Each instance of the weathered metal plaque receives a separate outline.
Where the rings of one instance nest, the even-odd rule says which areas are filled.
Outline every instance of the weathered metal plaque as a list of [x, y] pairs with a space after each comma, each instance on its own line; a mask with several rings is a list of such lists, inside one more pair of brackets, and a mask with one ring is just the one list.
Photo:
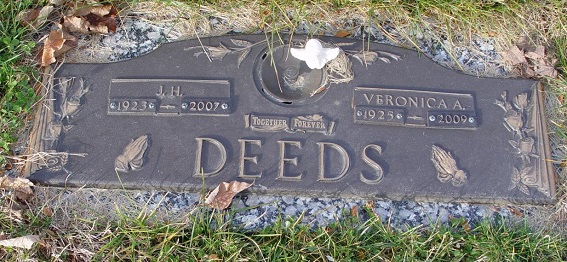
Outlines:
[[107, 64], [64, 64], [52, 78], [52, 87], [37, 114], [30, 144], [31, 152], [42, 152], [42, 161], [26, 166], [31, 180], [47, 185], [113, 188], [147, 188], [171, 190], [201, 190], [203, 186], [211, 188], [223, 181], [241, 180], [255, 183], [251, 191], [270, 194], [483, 202], [551, 203], [555, 198], [555, 185], [543, 109], [543, 89], [537, 82], [517, 79], [489, 79], [466, 75], [442, 67], [411, 50], [341, 38], [320, 38], [329, 47], [340, 47], [340, 55], [321, 69], [310, 69], [305, 62], [290, 55], [290, 48], [303, 48], [306, 37], [295, 37], [291, 42], [267, 44], [265, 36], [225, 36], [166, 44], [150, 54], [127, 61]]

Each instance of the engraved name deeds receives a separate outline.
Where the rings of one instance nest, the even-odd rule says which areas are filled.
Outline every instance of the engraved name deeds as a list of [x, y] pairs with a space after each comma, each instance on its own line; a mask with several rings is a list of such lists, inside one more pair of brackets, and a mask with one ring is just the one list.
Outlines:
[[37, 161], [30, 161], [26, 171], [31, 181], [54, 186], [155, 189], [177, 191], [200, 191], [204, 188], [212, 189], [222, 182], [237, 181], [253, 184], [249, 191], [261, 194], [325, 197], [379, 198], [494, 203], [551, 203], [555, 201], [555, 183], [543, 107], [543, 87], [533, 80], [478, 78], [444, 68], [411, 50], [346, 38], [320, 37], [315, 40], [302, 36], [268, 39], [263, 35], [239, 35], [204, 38], [166, 44], [148, 54], [131, 60], [105, 64], [63, 64], [50, 81], [51, 87], [38, 111], [29, 145], [31, 152], [43, 152]]

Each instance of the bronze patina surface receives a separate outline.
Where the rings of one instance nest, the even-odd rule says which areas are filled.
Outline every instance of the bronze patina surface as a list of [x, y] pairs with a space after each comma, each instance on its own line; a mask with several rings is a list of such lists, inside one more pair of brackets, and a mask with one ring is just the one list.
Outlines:
[[301, 48], [307, 37], [297, 36], [290, 42], [268, 46], [264, 36], [245, 36], [237, 35], [169, 43], [146, 55], [127, 61], [105, 64], [64, 64], [51, 79], [52, 87], [37, 114], [30, 144], [31, 152], [45, 152], [43, 160], [29, 165], [26, 170], [33, 182], [56, 186], [182, 190], [201, 190], [203, 186], [211, 188], [223, 181], [240, 180], [256, 183], [250, 190], [267, 194], [404, 199], [444, 201], [549, 203], [555, 200], [555, 184], [543, 108], [544, 91], [538, 82], [520, 79], [491, 79], [465, 75], [442, 67], [413, 51], [384, 45], [343, 38], [319, 38], [329, 46], [341, 48], [340, 56], [321, 69], [312, 69], [289, 54], [290, 47]]

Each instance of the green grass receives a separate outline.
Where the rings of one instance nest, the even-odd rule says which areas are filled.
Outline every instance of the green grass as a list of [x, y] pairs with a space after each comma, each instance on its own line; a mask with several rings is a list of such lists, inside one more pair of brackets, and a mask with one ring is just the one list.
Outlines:
[[[154, 218], [155, 214], [143, 207], [137, 215], [117, 208], [118, 219], [114, 221], [77, 217], [72, 224], [57, 228], [50, 225], [50, 218], [41, 213], [28, 215], [26, 220], [33, 230], [5, 225], [13, 223], [1, 217], [0, 231], [19, 231], [23, 234], [37, 233], [41, 235], [43, 243], [27, 251], [12, 249], [0, 249], [0, 256], [5, 257], [10, 261], [26, 257], [52, 261], [56, 255], [63, 261], [81, 257], [101, 261], [135, 260], [154, 261], [204, 261], [216, 259], [227, 261], [328, 261], [332, 258], [336, 261], [470, 261], [478, 260], [493, 261], [561, 261], [567, 259], [567, 240], [558, 233], [545, 234], [534, 232], [525, 224], [510, 225], [500, 220], [482, 222], [473, 229], [463, 226], [466, 222], [462, 219], [452, 219], [450, 224], [445, 226], [417, 227], [401, 231], [391, 228], [369, 209], [362, 210], [370, 217], [366, 222], [345, 213], [345, 219], [326, 226], [314, 229], [301, 223], [299, 218], [281, 218], [274, 224], [259, 231], [246, 231], [231, 224], [232, 211], [219, 212], [199, 207], [185, 217], [182, 222], [166, 223]], [[60, 246], [56, 251], [48, 247]]]
[[26, 9], [34, 7], [42, 4], [37, 1], [31, 0], [23, 0], [21, 1], [4, 1], [0, 6], [0, 164], [3, 162], [2, 155], [6, 154], [9, 150], [10, 145], [17, 139], [16, 134], [23, 125], [23, 118], [30, 112], [30, 108], [36, 99], [32, 85], [36, 78], [34, 77], [35, 69], [27, 64], [25, 60], [31, 57], [35, 42], [28, 38], [29, 29], [17, 20], [18, 13]]

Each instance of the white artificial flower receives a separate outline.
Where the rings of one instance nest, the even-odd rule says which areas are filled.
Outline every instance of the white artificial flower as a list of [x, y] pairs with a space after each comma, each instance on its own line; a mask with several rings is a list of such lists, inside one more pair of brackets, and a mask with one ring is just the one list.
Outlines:
[[332, 60], [338, 56], [340, 51], [339, 47], [335, 48], [324, 48], [318, 39], [309, 39], [304, 48], [291, 48], [291, 52], [292, 56], [300, 60], [305, 61], [308, 67], [312, 69], [322, 69], [328, 61]]

